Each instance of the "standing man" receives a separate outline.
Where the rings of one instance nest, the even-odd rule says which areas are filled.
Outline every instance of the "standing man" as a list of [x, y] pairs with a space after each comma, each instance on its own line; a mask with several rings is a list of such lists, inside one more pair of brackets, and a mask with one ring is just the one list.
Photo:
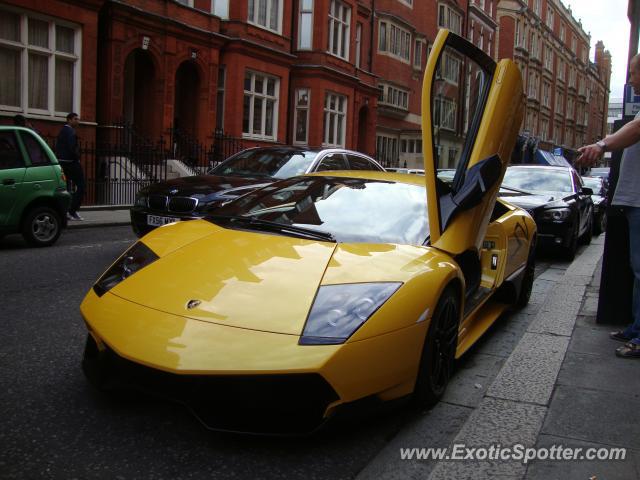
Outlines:
[[68, 182], [68, 189], [72, 194], [72, 199], [67, 216], [69, 220], [84, 220], [77, 212], [81, 204], [85, 190], [85, 180], [84, 175], [80, 161], [80, 153], [76, 130], [79, 123], [79, 114], [71, 112], [66, 117], [67, 121], [57, 136], [55, 147], [56, 155], [62, 167]]
[[[591, 165], [606, 151], [624, 149], [617, 186], [612, 201], [613, 206], [621, 207], [628, 221], [629, 235], [630, 264], [634, 275], [634, 280], [632, 304], [632, 322], [625, 330], [610, 333], [611, 339], [626, 342], [616, 350], [616, 355], [627, 358], [640, 358], [640, 111], [634, 119], [615, 133], [594, 144], [579, 148], [581, 155], [578, 159], [578, 164]], [[629, 82], [632, 86], [636, 94], [640, 94], [640, 54], [633, 57], [630, 63], [630, 73]]]

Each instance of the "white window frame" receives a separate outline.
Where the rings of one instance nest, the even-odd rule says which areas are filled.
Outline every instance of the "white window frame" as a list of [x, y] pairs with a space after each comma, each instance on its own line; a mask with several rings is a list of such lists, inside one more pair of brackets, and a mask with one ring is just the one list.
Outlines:
[[553, 50], [550, 45], [545, 45], [544, 49], [545, 51], [545, 58], [544, 63], [545, 67], [548, 71], [552, 71], [553, 67]]
[[[298, 29], [298, 50], [313, 50], [313, 22], [314, 0], [300, 0], [300, 7]], [[307, 16], [310, 17], [310, 25], [311, 29], [308, 33], [308, 38], [304, 38], [305, 42], [303, 42], [303, 35], [302, 28], [303, 22], [302, 18]], [[310, 7], [304, 5], [310, 3]], [[306, 45], [308, 42], [308, 46]]]
[[534, 0], [533, 9], [534, 12], [537, 16], [541, 18], [541, 0]]
[[422, 137], [418, 136], [408, 136], [402, 135], [400, 139], [400, 145], [399, 152], [400, 154], [411, 155], [422, 154], [423, 147], [422, 142]]
[[175, 2], [186, 7], [194, 8], [194, 0], [175, 0]]
[[[270, 21], [272, 14], [272, 0], [248, 0], [248, 4], [253, 4], [253, 18], [250, 14], [250, 8], [248, 8], [247, 15], [247, 23], [279, 34], [282, 32], [282, 20], [283, 0], [277, 0], [278, 4], [277, 6], [276, 19], [277, 27], [274, 29], [270, 27]], [[266, 2], [266, 8], [265, 25], [259, 23], [259, 6], [262, 2]]]
[[560, 25], [560, 39], [564, 44], [565, 38], [565, 26], [564, 22], [561, 22]]
[[405, 5], [411, 8], [413, 8], [413, 0], [398, 0], [399, 2], [400, 3]]
[[415, 39], [414, 43], [413, 58], [413, 68], [418, 70], [422, 69], [423, 60], [426, 43], [425, 39]]
[[[69, 111], [56, 110], [55, 99], [56, 58], [74, 62], [73, 83], [73, 90], [71, 112], [81, 112], [82, 68], [82, 31], [79, 25], [35, 13], [35, 12], [12, 8], [1, 8], [0, 14], [4, 11], [18, 15], [18, 19], [20, 32], [18, 41], [0, 39], [0, 47], [8, 50], [19, 51], [20, 59], [20, 80], [19, 105], [0, 105], [0, 109], [17, 112], [21, 112], [50, 117], [66, 117]], [[48, 69], [47, 102], [47, 109], [29, 107], [29, 53], [46, 56]], [[48, 47], [29, 45], [28, 30], [28, 19], [46, 22], [48, 26]], [[74, 53], [69, 53], [56, 50], [56, 26], [64, 27], [73, 30]]]
[[[295, 108], [294, 113], [293, 136], [292, 134], [294, 144], [303, 145], [308, 145], [309, 127], [309, 117], [311, 89], [306, 87], [302, 88], [297, 88], [294, 93], [294, 106]], [[305, 115], [305, 136], [304, 140], [298, 140], [297, 135], [298, 115]], [[306, 92], [307, 98], [307, 105], [302, 105], [298, 103], [300, 96], [304, 92]]]
[[379, 104], [383, 105], [387, 105], [404, 110], [408, 110], [409, 102], [409, 91], [386, 83], [380, 83], [378, 87], [382, 89], [382, 95]]
[[[443, 129], [455, 131], [456, 126], [457, 106], [457, 102], [453, 99], [447, 97], [441, 96], [443, 97], [435, 97], [434, 100], [435, 104], [440, 104], [439, 110], [440, 114], [440, 119], [445, 119], [444, 123], [441, 122], [438, 126]], [[434, 105], [434, 113], [435, 109], [436, 105]]]
[[[340, 0], [330, 0], [328, 16], [329, 20], [328, 33], [328, 41], [327, 52], [332, 55], [345, 60], [349, 61], [350, 44], [351, 7]], [[334, 45], [334, 31], [338, 27], [337, 45]], [[346, 11], [346, 20], [342, 19]], [[337, 16], [332, 15], [337, 9]]]
[[[388, 19], [381, 19], [379, 22], [379, 29], [378, 52], [381, 54], [387, 55], [407, 64], [411, 64], [412, 33]], [[385, 32], [384, 39], [381, 34], [383, 23]]]
[[[347, 126], [348, 96], [328, 91], [325, 94], [323, 136], [323, 141], [322, 146], [327, 147], [340, 147], [344, 148], [345, 144], [346, 132]], [[333, 128], [333, 134], [334, 142], [329, 142], [329, 137], [330, 119], [334, 117]], [[331, 98], [334, 98], [336, 107], [340, 105], [339, 99], [343, 99], [342, 104], [343, 108], [342, 112], [338, 107], [334, 109], [330, 108]], [[342, 129], [339, 128], [341, 124]]]
[[398, 165], [400, 154], [400, 143], [397, 136], [387, 134], [378, 132], [376, 135], [376, 160], [384, 166], [391, 166]]
[[543, 81], [542, 105], [546, 107], [550, 107], [550, 106], [551, 84], [549, 82]]
[[[461, 72], [462, 61], [459, 59], [445, 52], [442, 57], [442, 62], [438, 69], [438, 78], [446, 81], [446, 82], [456, 86], [459, 84], [459, 79]], [[457, 64], [457, 74], [455, 77], [451, 75], [454, 69]]]
[[361, 68], [362, 41], [362, 23], [357, 21], [356, 26], [355, 51], [355, 64], [356, 68]]
[[448, 5], [440, 3], [438, 6], [438, 26], [441, 28], [445, 28], [459, 35], [461, 34], [462, 28], [462, 15], [457, 11], [453, 9]]
[[[245, 75], [249, 74], [251, 78], [251, 90], [244, 90], [243, 99], [248, 96], [250, 98], [249, 113], [249, 123], [248, 127], [250, 131], [242, 133], [243, 138], [248, 138], [262, 140], [273, 141], [277, 140], [278, 130], [279, 91], [280, 85], [280, 79], [275, 76], [250, 70], [246, 70]], [[261, 132], [257, 134], [253, 132], [255, 100], [257, 98], [262, 99], [261, 124]], [[266, 134], [266, 120], [267, 100], [271, 100], [274, 102], [273, 111], [272, 127], [273, 131], [271, 136]], [[255, 92], [255, 85], [256, 77], [263, 77], [263, 92]], [[273, 96], [267, 94], [267, 84], [269, 79], [275, 80]], [[243, 108], [243, 118], [244, 116], [244, 106]]]
[[552, 6], [551, 5], [547, 5], [547, 13], [545, 21], [545, 24], [552, 30], [553, 30], [554, 22], [555, 12]]

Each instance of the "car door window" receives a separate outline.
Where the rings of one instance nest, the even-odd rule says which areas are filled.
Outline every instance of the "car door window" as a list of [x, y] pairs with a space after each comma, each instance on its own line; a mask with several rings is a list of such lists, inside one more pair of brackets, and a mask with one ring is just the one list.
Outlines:
[[356, 155], [351, 154], [347, 154], [347, 158], [349, 165], [349, 170], [361, 170], [376, 171], [380, 171], [380, 168], [374, 163], [368, 159], [364, 157]]
[[51, 163], [49, 156], [42, 146], [33, 135], [27, 132], [20, 132], [21, 138], [26, 148], [32, 166], [39, 166], [50, 165]]
[[14, 132], [9, 131], [0, 132], [0, 170], [19, 168], [24, 167], [24, 162], [18, 146]]
[[333, 153], [325, 156], [320, 162], [316, 169], [319, 173], [321, 171], [340, 170], [346, 170], [347, 168], [346, 162], [343, 154], [339, 153]]

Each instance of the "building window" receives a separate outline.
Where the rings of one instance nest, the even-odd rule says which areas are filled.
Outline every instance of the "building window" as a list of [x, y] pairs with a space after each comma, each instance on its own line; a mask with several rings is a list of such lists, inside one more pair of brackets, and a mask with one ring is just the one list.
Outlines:
[[422, 140], [419, 138], [402, 138], [400, 142], [400, 152], [407, 154], [422, 154]]
[[461, 34], [462, 26], [462, 16], [457, 12], [447, 5], [440, 4], [438, 12], [438, 26], [441, 28], [445, 28], [459, 35]]
[[548, 27], [552, 30], [553, 30], [554, 22], [554, 9], [550, 6], [548, 6], [547, 9], [546, 22], [545, 22]]
[[562, 23], [560, 25], [560, 39], [563, 43], [565, 40], [565, 25], [566, 24]]
[[560, 114], [564, 114], [564, 113], [563, 92], [559, 90], [557, 91], [556, 92], [556, 107], [555, 109], [556, 113]]
[[413, 0], [398, 0], [399, 2], [408, 6], [412, 8], [413, 6]]
[[326, 93], [325, 97], [324, 118], [324, 135], [323, 146], [345, 147], [346, 123], [347, 97], [332, 93]]
[[225, 66], [220, 66], [218, 70], [218, 83], [217, 87], [216, 110], [216, 129], [220, 130], [224, 130], [224, 99], [226, 75], [226, 70]]
[[539, 17], [541, 17], [541, 0], [534, 0], [534, 7], [533, 9], [535, 14]]
[[255, 25], [280, 33], [281, 28], [281, 14], [282, 0], [249, 0], [248, 9], [248, 22]]
[[437, 78], [441, 78], [454, 85], [458, 85], [460, 72], [460, 67], [461, 61], [457, 58], [449, 54], [445, 53], [443, 57], [444, 70], [441, 66], [442, 65], [438, 64]]
[[53, 116], [63, 116], [72, 111], [79, 111], [80, 75], [81, 32], [79, 27], [42, 17], [32, 18], [29, 14], [12, 11], [0, 10], [0, 65], [3, 71], [2, 76], [3, 80], [0, 86], [0, 104], [5, 110], [21, 111]]
[[542, 140], [548, 140], [549, 136], [549, 120], [547, 119], [542, 119], [541, 122], [541, 136]]
[[548, 71], [552, 71], [553, 67], [553, 52], [551, 47], [549, 46], [545, 46], [545, 57], [544, 61], [545, 63], [545, 67]]
[[194, 0], [176, 0], [176, 2], [182, 5], [193, 8], [194, 4]]
[[385, 52], [409, 64], [410, 57], [411, 39], [411, 33], [392, 23], [386, 21], [380, 21], [379, 32], [379, 52]]
[[362, 23], [358, 22], [356, 26], [356, 43], [355, 47], [356, 49], [355, 56], [356, 54], [355, 63], [356, 68], [361, 68], [361, 61], [362, 39]]
[[307, 50], [312, 49], [313, 29], [313, 0], [300, 0], [300, 12], [298, 40], [298, 48], [302, 50]]
[[571, 51], [577, 55], [577, 37], [574, 35], [572, 35], [571, 46]]
[[413, 67], [416, 69], [421, 70], [422, 66], [422, 63], [424, 40], [418, 39], [414, 43]]
[[258, 73], [248, 71], [245, 73], [244, 84], [243, 123], [243, 136], [251, 138], [270, 140], [275, 140], [277, 133], [277, 121], [279, 90], [279, 82], [278, 78]]
[[398, 108], [406, 110], [408, 109], [408, 91], [403, 90], [387, 84], [380, 84], [381, 94], [379, 98], [379, 103], [389, 105]]
[[332, 0], [330, 6], [328, 24], [329, 37], [328, 46], [328, 51], [332, 54], [344, 59], [348, 61], [349, 55], [350, 29], [351, 8], [345, 4], [338, 0]]
[[294, 143], [299, 144], [308, 144], [308, 122], [310, 99], [310, 90], [306, 88], [295, 90], [295, 103], [294, 126], [295, 130], [294, 135]]
[[550, 83], [547, 82], [543, 82], [543, 89], [542, 102], [543, 106], [548, 107], [550, 107], [550, 94], [551, 88]]
[[384, 166], [399, 166], [398, 138], [382, 134], [377, 134], [376, 151], [376, 159]]
[[456, 102], [450, 98], [444, 97], [438, 97], [434, 99], [435, 108], [434, 117], [434, 121], [436, 125], [444, 129], [455, 130], [456, 120], [455, 122], [456, 114]]
[[557, 76], [559, 80], [564, 81], [565, 79], [565, 67], [564, 62], [563, 60], [559, 58], [558, 61], [558, 74]]
[[223, 19], [229, 19], [229, 0], [212, 0], [211, 9], [211, 13]]

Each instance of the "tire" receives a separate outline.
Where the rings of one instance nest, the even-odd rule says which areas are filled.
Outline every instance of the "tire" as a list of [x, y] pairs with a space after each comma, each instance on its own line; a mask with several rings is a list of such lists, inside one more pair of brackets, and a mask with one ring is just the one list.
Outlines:
[[584, 234], [583, 235], [580, 239], [580, 243], [585, 244], [583, 245], [588, 245], [591, 243], [593, 235], [594, 223], [594, 216], [592, 212], [591, 212], [589, 216], [589, 221], [586, 229]]
[[423, 347], [414, 393], [414, 400], [417, 405], [423, 408], [431, 408], [440, 400], [444, 393], [449, 380], [452, 374], [457, 346], [460, 308], [459, 303], [459, 297], [452, 286], [448, 286], [440, 298], [430, 323]]
[[535, 262], [536, 242], [534, 237], [531, 243], [527, 262], [518, 297], [514, 305], [518, 308], [524, 308], [529, 302], [531, 296], [535, 275]]
[[45, 206], [37, 206], [28, 211], [23, 220], [22, 225], [22, 234], [26, 242], [30, 245], [36, 247], [41, 247], [50, 246], [58, 240], [62, 230], [62, 221], [59, 213], [51, 207]]
[[565, 260], [569, 261], [573, 261], [575, 257], [577, 250], [578, 243], [579, 225], [579, 220], [577, 220], [569, 245], [563, 249], [563, 256]]

